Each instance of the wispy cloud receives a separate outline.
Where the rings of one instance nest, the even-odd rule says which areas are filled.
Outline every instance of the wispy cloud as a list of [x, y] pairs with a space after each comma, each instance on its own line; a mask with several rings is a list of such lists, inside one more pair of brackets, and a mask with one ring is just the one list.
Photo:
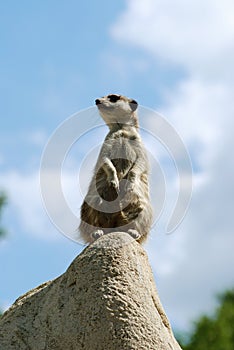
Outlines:
[[15, 224], [15, 229], [26, 234], [35, 236], [35, 237], [49, 240], [57, 238], [58, 234], [51, 224], [44, 210], [41, 198], [39, 184], [39, 172], [26, 173], [14, 170], [1, 173], [0, 178], [1, 187], [6, 191], [8, 198], [8, 211], [11, 211], [12, 220]]
[[191, 72], [206, 78], [214, 76], [225, 77], [224, 73], [230, 73], [228, 69], [232, 64], [234, 52], [233, 41], [234, 28], [233, 17], [234, 5], [232, 1], [228, 0], [215, 3], [211, 0], [188, 2], [184, 0], [177, 0], [173, 2], [169, 0], [164, 1], [160, 0], [147, 0], [143, 2], [140, 0], [128, 0], [126, 10], [118, 19], [111, 29], [111, 33], [113, 38], [129, 45], [133, 45], [148, 51], [159, 58], [170, 63], [181, 65], [187, 68]]

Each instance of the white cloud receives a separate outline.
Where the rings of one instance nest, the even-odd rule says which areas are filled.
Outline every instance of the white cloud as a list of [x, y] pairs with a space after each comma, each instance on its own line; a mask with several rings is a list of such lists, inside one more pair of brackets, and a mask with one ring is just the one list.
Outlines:
[[201, 82], [200, 80], [191, 78], [178, 84], [176, 90], [168, 94], [162, 113], [171, 120], [173, 124], [189, 147], [193, 144], [200, 147], [199, 161], [202, 163], [203, 169], [216, 157], [221, 145], [224, 145], [227, 141], [227, 135], [230, 134], [233, 122], [232, 116], [234, 112], [233, 102], [233, 90], [229, 87], [219, 82], [211, 84], [210, 82]]
[[[60, 233], [52, 224], [49, 217], [46, 213], [41, 196], [41, 192], [39, 180], [39, 172], [26, 173], [22, 173], [15, 170], [11, 170], [1, 174], [0, 179], [1, 186], [7, 194], [8, 198], [8, 210], [10, 213], [12, 219], [11, 224], [13, 223], [14, 229], [18, 229], [22, 232], [28, 235], [31, 235], [40, 239], [47, 240], [56, 240], [60, 238]], [[66, 222], [66, 217], [62, 216], [61, 207], [58, 202], [56, 195], [52, 198], [53, 206], [56, 209], [57, 217], [59, 217]], [[64, 179], [65, 182], [72, 183], [71, 174], [66, 173]], [[53, 180], [48, 182], [52, 187]]]
[[162, 300], [172, 321], [177, 327], [186, 328], [189, 321], [202, 312], [209, 311], [214, 304], [214, 295], [234, 283], [232, 268], [234, 261], [233, 251], [234, 241], [233, 231], [234, 221], [233, 213], [234, 175], [234, 162], [232, 154], [234, 147], [233, 131], [234, 115], [233, 99], [234, 93], [234, 70], [233, 66], [234, 56], [234, 22], [233, 18], [234, 3], [228, 0], [220, 1], [207, 0], [194, 2], [182, 0], [171, 1], [153, 0], [128, 0], [126, 9], [119, 17], [111, 29], [111, 36], [121, 43], [140, 48], [152, 56], [157, 64], [159, 58], [168, 65], [179, 66], [187, 73], [164, 97], [164, 106], [160, 112], [171, 121], [189, 148], [193, 160], [196, 173], [192, 203], [187, 216], [178, 230], [172, 235], [149, 240], [147, 247], [153, 265], [155, 269]]
[[[84, 188], [87, 188], [90, 177], [92, 172], [89, 165], [89, 171], [87, 175], [87, 164], [82, 165], [79, 173], [77, 169], [77, 161], [73, 159], [74, 168], [70, 169], [70, 158], [67, 165], [57, 171], [49, 169], [40, 169], [40, 175], [39, 171], [23, 172], [15, 169], [9, 170], [5, 170], [0, 176], [0, 180], [1, 188], [6, 192], [8, 199], [8, 210], [11, 220], [10, 225], [14, 230], [18, 230], [23, 234], [30, 235], [43, 240], [59, 240], [61, 233], [69, 238], [77, 240], [78, 236], [77, 229], [79, 225], [79, 212], [82, 201], [85, 194]], [[81, 186], [83, 191], [78, 187]]]
[[169, 0], [148, 0], [144, 1], [138, 0], [128, 0], [126, 10], [118, 19], [111, 29], [111, 33], [113, 37], [121, 42], [140, 47], [162, 59], [172, 63], [181, 65], [190, 71], [198, 73], [205, 77], [226, 73], [226, 79], [230, 76], [227, 69], [232, 65], [234, 53], [233, 37], [234, 35], [234, 23], [233, 19], [234, 7], [234, 3], [230, 0], [219, 1], [207, 0], [203, 1]]

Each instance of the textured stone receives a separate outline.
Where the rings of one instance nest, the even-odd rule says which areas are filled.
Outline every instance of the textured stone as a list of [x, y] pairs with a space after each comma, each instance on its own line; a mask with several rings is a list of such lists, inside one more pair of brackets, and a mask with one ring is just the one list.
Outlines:
[[73, 350], [123, 350], [127, 349], [148, 350], [179, 350], [180, 348], [173, 335], [167, 318], [160, 302], [155, 286], [151, 269], [148, 262], [147, 256], [141, 245], [136, 242], [126, 233], [113, 233], [102, 237], [83, 251], [72, 263], [66, 272], [61, 276], [36, 288], [19, 298], [0, 320], [0, 350], [7, 350]]

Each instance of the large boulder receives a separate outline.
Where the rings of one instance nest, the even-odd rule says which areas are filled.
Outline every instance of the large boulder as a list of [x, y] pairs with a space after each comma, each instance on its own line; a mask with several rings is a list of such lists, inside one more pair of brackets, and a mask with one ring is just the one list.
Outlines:
[[127, 349], [146, 350], [179, 350], [180, 348], [173, 335], [167, 318], [160, 302], [147, 256], [142, 246], [131, 238], [128, 234], [119, 232], [105, 235], [89, 246], [75, 259], [65, 273], [59, 277], [36, 288], [19, 298], [0, 320], [0, 350], [81, 350], [123, 350]]

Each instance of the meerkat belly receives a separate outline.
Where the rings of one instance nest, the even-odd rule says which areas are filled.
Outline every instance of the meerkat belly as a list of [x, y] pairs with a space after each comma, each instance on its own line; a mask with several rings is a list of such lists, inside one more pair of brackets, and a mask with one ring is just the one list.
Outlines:
[[[119, 202], [124, 195], [126, 188], [126, 183], [122, 182], [123, 179], [127, 179], [129, 172], [133, 166], [136, 160], [136, 154], [128, 139], [120, 137], [117, 138], [110, 139], [106, 142], [106, 146], [108, 150], [108, 157], [113, 165], [117, 175], [119, 181], [118, 188], [119, 186], [118, 192], [108, 181], [108, 176], [102, 166], [97, 166], [97, 172], [95, 178], [95, 184], [97, 191], [101, 198], [107, 201], [113, 201], [119, 198]], [[101, 160], [105, 156], [106, 150], [103, 152], [101, 152]], [[105, 203], [101, 204], [105, 206]]]

